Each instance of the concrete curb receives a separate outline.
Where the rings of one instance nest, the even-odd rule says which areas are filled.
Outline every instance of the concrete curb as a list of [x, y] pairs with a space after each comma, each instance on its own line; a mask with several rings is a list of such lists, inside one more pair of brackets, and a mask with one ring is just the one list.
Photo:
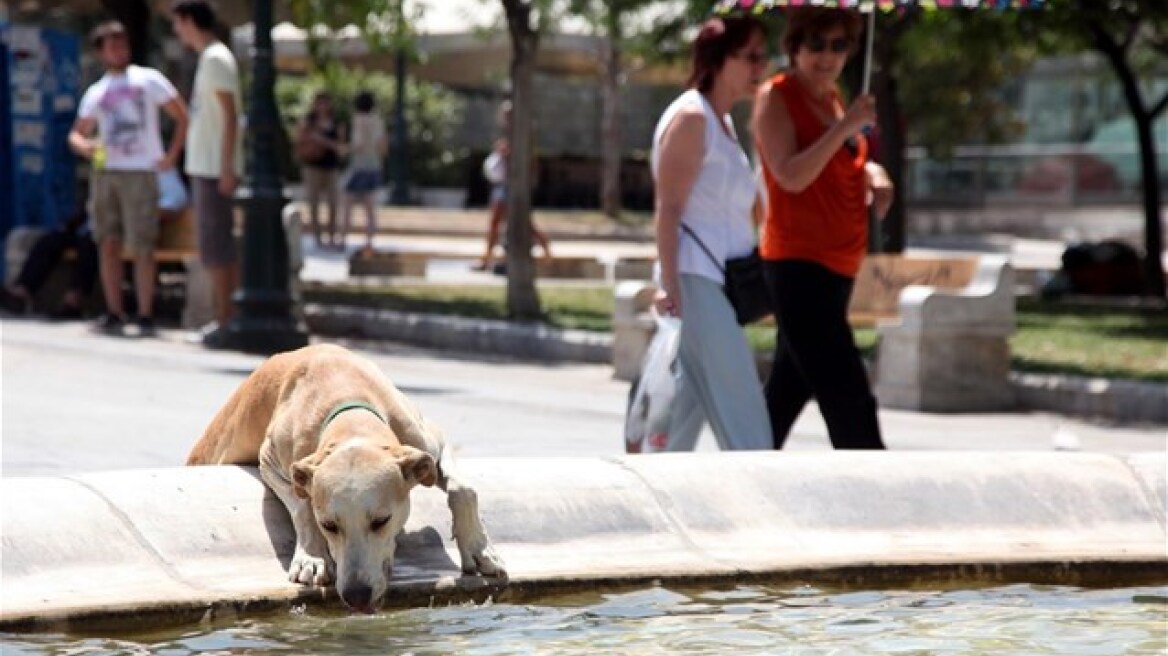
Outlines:
[[1014, 372], [1009, 375], [1018, 403], [1027, 409], [1046, 410], [1098, 417], [1121, 418], [1126, 421], [1168, 424], [1168, 385], [1134, 381], [1079, 377], [1030, 374]]
[[606, 363], [611, 361], [612, 335], [586, 331], [557, 329], [539, 324], [521, 324], [512, 322], [472, 319], [460, 317], [345, 306], [309, 304], [305, 306], [305, 320], [312, 333], [331, 336], [358, 337], [399, 341], [416, 345], [470, 352], [496, 354], [534, 360]]
[[[737, 452], [600, 458], [466, 459], [462, 469], [478, 489], [483, 518], [510, 570], [510, 581], [496, 582], [459, 575], [457, 550], [449, 537], [449, 512], [440, 491], [415, 490], [411, 517], [402, 535], [389, 606], [485, 595], [639, 582], [656, 579], [733, 580], [755, 577], [871, 585], [890, 576], [1105, 582], [1166, 579], [1167, 458], [1163, 453], [1121, 456], [1057, 453], [880, 453], [838, 452], [826, 454]], [[151, 615], [176, 615], [191, 619], [222, 609], [274, 607], [332, 595], [287, 584], [283, 569], [293, 545], [286, 513], [249, 468], [203, 467], [99, 473], [68, 478], [1, 479], [3, 551], [0, 629], [23, 629], [100, 620], [125, 621]]]
[[[306, 321], [313, 334], [338, 337], [364, 337], [397, 341], [424, 346], [537, 360], [612, 363], [612, 334], [557, 329], [536, 325], [522, 325], [504, 321], [492, 321], [440, 315], [402, 312], [347, 306], [308, 304], [305, 310]], [[1014, 372], [1009, 376], [1019, 408], [1128, 422], [1168, 424], [1168, 384]], [[770, 365], [766, 358], [760, 364]]]

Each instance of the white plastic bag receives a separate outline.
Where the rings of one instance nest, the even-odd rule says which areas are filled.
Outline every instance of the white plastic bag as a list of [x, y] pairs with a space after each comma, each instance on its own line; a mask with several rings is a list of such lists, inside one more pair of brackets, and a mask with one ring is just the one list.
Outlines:
[[680, 319], [673, 317], [664, 317], [654, 313], [657, 328], [643, 359], [640, 373], [631, 386], [625, 422], [625, 444], [627, 453], [649, 453], [665, 451], [669, 441], [670, 409], [676, 388], [675, 367], [680, 336]]
[[186, 207], [189, 201], [189, 195], [181, 178], [176, 169], [171, 169], [157, 172], [157, 178], [159, 189], [159, 208], [166, 210], [177, 211]]
[[487, 181], [494, 185], [498, 185], [506, 182], [506, 161], [502, 155], [498, 152], [494, 150], [484, 161], [482, 167], [482, 172]]

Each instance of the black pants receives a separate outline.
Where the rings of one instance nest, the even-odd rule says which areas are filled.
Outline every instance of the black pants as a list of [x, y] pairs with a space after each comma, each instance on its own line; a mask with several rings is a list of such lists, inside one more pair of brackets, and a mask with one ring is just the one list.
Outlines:
[[793, 424], [808, 401], [815, 398], [825, 420], [833, 447], [841, 449], [883, 449], [876, 408], [876, 401], [870, 389], [866, 371], [847, 320], [847, 310], [854, 281], [814, 262], [798, 260], [764, 261], [764, 271], [776, 310], [778, 330], [772, 370], [765, 386], [765, 393], [776, 449], [781, 449]]
[[92, 238], [87, 234], [80, 235], [62, 230], [54, 230], [43, 235], [35, 241], [16, 279], [16, 284], [23, 287], [33, 294], [43, 286], [67, 250], [71, 248], [76, 249], [77, 257], [71, 269], [69, 288], [84, 297], [92, 291], [97, 276], [98, 258], [96, 246]]

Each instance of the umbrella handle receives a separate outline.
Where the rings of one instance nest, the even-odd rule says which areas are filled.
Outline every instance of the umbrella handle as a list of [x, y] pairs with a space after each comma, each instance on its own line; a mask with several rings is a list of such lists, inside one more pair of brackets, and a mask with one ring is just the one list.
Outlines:
[[875, 18], [876, 10], [873, 5], [868, 12], [868, 21], [865, 38], [866, 41], [864, 58], [862, 88], [862, 94], [868, 94], [871, 86], [871, 77], [873, 61], [873, 47], [875, 28]]

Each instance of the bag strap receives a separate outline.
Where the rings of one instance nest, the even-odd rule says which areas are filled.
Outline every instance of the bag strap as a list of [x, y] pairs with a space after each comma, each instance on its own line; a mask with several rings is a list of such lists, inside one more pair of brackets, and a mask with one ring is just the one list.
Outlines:
[[717, 259], [695, 232], [684, 223], [680, 223], [680, 228], [690, 236], [697, 244], [715, 266], [721, 273], [725, 274], [725, 269], [721, 262]]

